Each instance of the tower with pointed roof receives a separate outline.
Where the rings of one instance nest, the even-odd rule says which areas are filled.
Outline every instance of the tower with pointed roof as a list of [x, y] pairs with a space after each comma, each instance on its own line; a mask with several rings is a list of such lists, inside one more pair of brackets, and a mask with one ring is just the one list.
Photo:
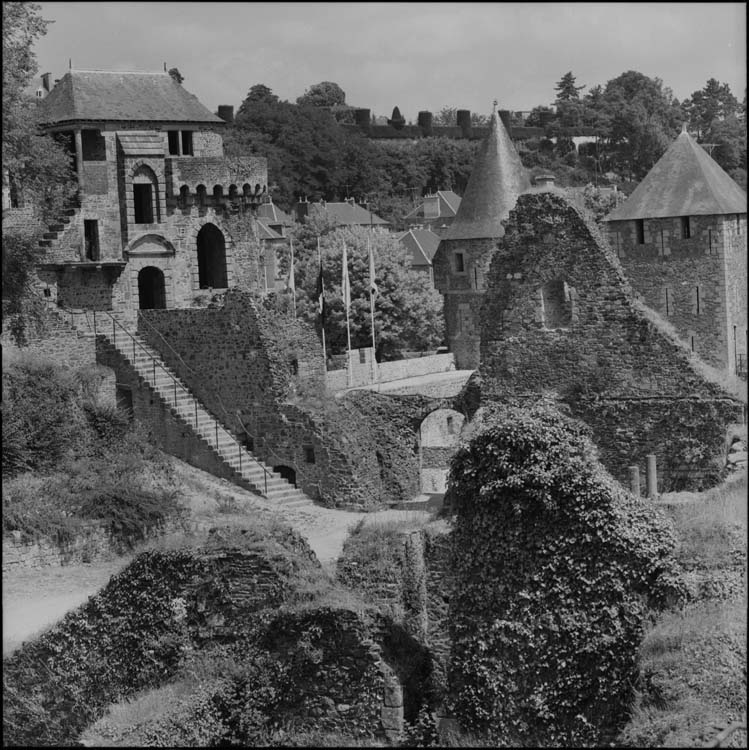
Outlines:
[[606, 217], [609, 239], [630, 282], [646, 303], [672, 324], [694, 353], [710, 364], [732, 373], [745, 374], [747, 349], [747, 195], [692, 137], [685, 128], [625, 202]]
[[211, 112], [168, 73], [86, 71], [70, 69], [39, 104], [39, 120], [45, 130], [68, 144], [78, 183], [78, 199], [58, 224], [51, 226], [40, 243], [44, 256], [38, 272], [46, 296], [67, 309], [113, 310], [131, 321], [140, 308], [189, 307], [201, 289], [222, 290], [239, 284], [262, 290], [268, 269], [256, 238], [254, 211], [267, 190], [267, 161], [255, 156], [224, 158], [222, 133], [226, 122]]
[[479, 364], [480, 330], [479, 316], [486, 285], [486, 276], [498, 239], [505, 233], [501, 221], [508, 217], [520, 194], [530, 188], [530, 183], [525, 169], [495, 108], [491, 116], [488, 135], [481, 145], [470, 177], [456, 216], [441, 242], [433, 259], [434, 282], [444, 299], [444, 312], [448, 347], [454, 354], [459, 369], [476, 369]]

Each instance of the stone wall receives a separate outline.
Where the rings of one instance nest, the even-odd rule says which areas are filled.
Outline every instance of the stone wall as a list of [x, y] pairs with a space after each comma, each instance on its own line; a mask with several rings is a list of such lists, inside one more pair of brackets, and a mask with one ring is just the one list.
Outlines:
[[302, 322], [263, 308], [248, 294], [235, 290], [226, 295], [224, 308], [200, 310], [143, 310], [138, 331], [163, 357], [209, 411], [237, 436], [244, 436], [251, 451], [273, 467], [288, 467], [295, 472], [296, 484], [311, 497], [328, 506], [376, 508], [385, 503], [408, 499], [418, 488], [414, 428], [400, 429], [398, 419], [399, 403], [382, 396], [376, 408], [368, 398], [336, 400], [325, 394], [323, 352], [314, 332]]
[[[486, 287], [486, 276], [497, 243], [497, 239], [469, 239], [465, 240], [442, 240], [433, 259], [434, 281], [436, 287], [444, 297], [444, 310], [446, 333], [449, 349], [455, 356], [457, 369], [476, 369], [479, 365], [480, 335], [480, 312]], [[462, 271], [458, 271], [458, 256], [462, 256]]]
[[644, 244], [637, 244], [635, 221], [609, 222], [609, 238], [628, 279], [647, 304], [672, 324], [690, 348], [711, 365], [733, 372], [733, 323], [746, 330], [746, 283], [743, 284], [743, 313], [738, 289], [746, 275], [745, 250], [743, 254], [744, 262], [736, 263], [742, 255], [734, 217], [710, 215], [689, 217], [690, 238], [682, 238], [682, 217], [643, 220]]
[[[718, 385], [699, 373], [694, 357], [655, 312], [637, 302], [622, 268], [606, 242], [565, 198], [552, 192], [522, 195], [507, 224], [506, 232], [492, 263], [482, 319], [481, 368], [483, 400], [502, 400], [515, 397], [534, 398], [551, 391], [591, 425], [605, 465], [620, 481], [625, 481], [629, 464], [644, 464], [645, 456], [635, 454], [643, 449], [654, 452], [663, 471], [663, 490], [697, 486], [701, 471], [713, 474], [712, 462], [720, 461], [727, 423], [741, 421], [742, 406]], [[550, 288], [560, 290], [559, 300], [549, 293]], [[639, 431], [640, 439], [633, 439], [633, 431]]]

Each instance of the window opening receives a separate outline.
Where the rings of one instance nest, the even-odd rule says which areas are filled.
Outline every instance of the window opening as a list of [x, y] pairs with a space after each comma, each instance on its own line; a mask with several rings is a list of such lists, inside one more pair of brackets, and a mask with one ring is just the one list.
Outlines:
[[455, 273], [462, 273], [465, 271], [464, 260], [464, 253], [455, 253]]
[[176, 156], [180, 155], [179, 145], [180, 135], [179, 131], [168, 131], [168, 150], [170, 155]]
[[454, 429], [454, 421], [452, 416], [447, 416], [446, 419], [447, 430], [448, 434], [454, 434], [455, 430]]
[[366, 363], [366, 353], [364, 349], [359, 349], [359, 360], [360, 364], [362, 364]]
[[316, 463], [314, 450], [313, 446], [307, 445], [303, 446], [304, 454], [305, 462], [311, 464]]
[[541, 290], [543, 308], [543, 324], [548, 329], [568, 328], [572, 320], [572, 296], [569, 286], [565, 281], [558, 279], [549, 282], [543, 286]]
[[712, 249], [713, 251], [712, 244], [712, 229], [708, 227], [708, 238], [709, 250], [709, 254], [712, 254]]
[[189, 156], [193, 156], [193, 135], [192, 131], [181, 131], [182, 143], [182, 155]]
[[691, 341], [691, 350], [693, 354], [695, 350], [695, 338], [693, 335], [690, 337]]
[[104, 137], [99, 130], [91, 129], [84, 129], [81, 134], [82, 148], [82, 157], [83, 161], [106, 161], [106, 147]]
[[740, 214], [736, 214], [736, 229], [738, 234], [741, 234]]
[[217, 204], [222, 200], [223, 196], [223, 187], [220, 185], [215, 185], [213, 191], [213, 197]]
[[226, 253], [224, 234], [214, 225], [209, 223], [203, 226], [197, 236], [198, 283], [200, 289], [210, 288], [215, 289], [223, 289], [228, 287]]
[[681, 235], [682, 239], [691, 239], [691, 233], [690, 216], [684, 216], [680, 218], [681, 222]]
[[644, 236], [644, 219], [636, 219], [635, 222], [637, 244], [644, 244], [645, 241]]
[[84, 219], [84, 238], [85, 256], [87, 260], [98, 261], [100, 257], [98, 225], [98, 220], [92, 220]]
[[133, 184], [135, 224], [148, 224], [153, 223], [153, 189], [151, 185], [147, 184]]
[[669, 296], [669, 290], [667, 287], [665, 290], [665, 304], [666, 314], [667, 316], [671, 315], [670, 301]]
[[197, 198], [199, 206], [204, 207], [206, 206], [206, 201], [207, 191], [205, 185], [198, 185], [196, 189]]
[[695, 289], [696, 303], [696, 314], [699, 315], [700, 313], [700, 287], [696, 285]]
[[189, 188], [187, 185], [183, 185], [180, 189], [180, 195], [179, 200], [181, 208], [188, 208], [190, 204], [189, 195]]

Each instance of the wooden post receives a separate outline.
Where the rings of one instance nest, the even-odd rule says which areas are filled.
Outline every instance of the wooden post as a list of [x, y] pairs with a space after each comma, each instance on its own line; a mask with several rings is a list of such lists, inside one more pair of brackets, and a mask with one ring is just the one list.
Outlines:
[[658, 497], [657, 482], [657, 477], [656, 458], [655, 454], [647, 454], [646, 488], [647, 498], [654, 499]]
[[629, 475], [630, 489], [631, 493], [637, 497], [640, 497], [640, 481], [639, 468], [636, 464], [629, 467]]

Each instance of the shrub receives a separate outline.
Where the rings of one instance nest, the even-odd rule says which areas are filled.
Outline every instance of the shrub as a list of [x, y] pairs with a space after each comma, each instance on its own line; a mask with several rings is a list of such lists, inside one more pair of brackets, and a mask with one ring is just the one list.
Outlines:
[[526, 410], [512, 407], [488, 409], [483, 427], [453, 459], [448, 490], [456, 511], [452, 543], [457, 586], [450, 602], [452, 649], [449, 677], [455, 714], [467, 731], [481, 733], [500, 744], [591, 745], [612, 736], [628, 704], [637, 671], [637, 649], [642, 635], [645, 606], [682, 602], [685, 590], [671, 553], [676, 542], [669, 524], [652, 509], [622, 489], [597, 463], [595, 450], [579, 425], [541, 406]]

